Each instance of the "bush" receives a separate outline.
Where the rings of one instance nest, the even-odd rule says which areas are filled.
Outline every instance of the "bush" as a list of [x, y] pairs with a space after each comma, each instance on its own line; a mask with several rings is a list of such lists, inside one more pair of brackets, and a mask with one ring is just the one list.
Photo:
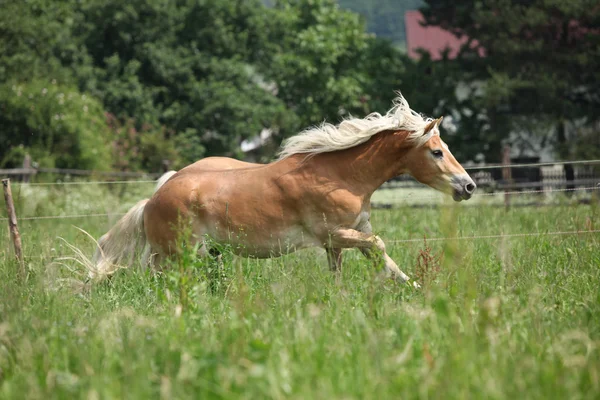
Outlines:
[[107, 170], [111, 168], [112, 160], [109, 143], [111, 138], [111, 133], [106, 123], [102, 104], [94, 98], [80, 92], [74, 87], [59, 84], [54, 80], [50, 82], [46, 80], [35, 80], [28, 83], [6, 83], [0, 87], [0, 164], [9, 167], [20, 166], [23, 153], [29, 152], [34, 160], [44, 167], [75, 168], [84, 169]]
[[124, 171], [131, 171], [142, 170], [150, 172], [157, 172], [162, 170], [164, 160], [169, 161], [170, 167], [175, 168], [180, 165], [180, 158], [174, 144], [175, 142], [170, 133], [164, 127], [156, 128], [148, 124], [143, 124], [138, 130], [134, 120], [130, 119], [122, 121], [111, 114], [107, 114], [107, 122], [112, 132], [113, 141], [112, 148], [114, 159], [113, 169]]

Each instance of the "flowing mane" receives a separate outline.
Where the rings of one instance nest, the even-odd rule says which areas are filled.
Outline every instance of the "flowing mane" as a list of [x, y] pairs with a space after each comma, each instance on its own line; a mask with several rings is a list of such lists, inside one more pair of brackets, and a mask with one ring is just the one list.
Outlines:
[[336, 151], [354, 147], [367, 141], [377, 133], [388, 130], [404, 130], [410, 132], [407, 139], [413, 141], [416, 146], [420, 146], [427, 142], [432, 135], [436, 134], [437, 129], [433, 129], [425, 135], [424, 129], [432, 119], [424, 117], [410, 108], [409, 104], [403, 96], [399, 95], [393, 102], [393, 107], [384, 115], [373, 113], [362, 119], [352, 118], [344, 120], [337, 126], [327, 123], [306, 130], [286, 140], [283, 144], [279, 153], [280, 160], [296, 154], [315, 154]]

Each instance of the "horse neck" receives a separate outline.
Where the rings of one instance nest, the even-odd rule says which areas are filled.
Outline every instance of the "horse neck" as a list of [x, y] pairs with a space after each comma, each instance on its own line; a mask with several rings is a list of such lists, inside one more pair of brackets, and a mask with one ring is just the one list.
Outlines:
[[337, 180], [351, 186], [354, 193], [368, 197], [385, 182], [405, 172], [405, 156], [411, 148], [406, 142], [407, 132], [399, 132], [385, 131], [375, 135], [365, 143], [348, 149], [332, 152], [318, 154], [308, 158], [304, 155], [300, 154], [296, 156], [303, 168], [311, 169], [320, 176], [326, 176], [332, 180]]

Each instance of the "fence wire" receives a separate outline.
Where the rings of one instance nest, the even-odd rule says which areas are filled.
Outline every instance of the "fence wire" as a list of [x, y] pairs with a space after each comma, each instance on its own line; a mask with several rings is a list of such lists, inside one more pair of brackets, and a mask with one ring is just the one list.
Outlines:
[[143, 184], [152, 183], [154, 184], [158, 181], [154, 180], [129, 180], [127, 181], [79, 181], [67, 182], [31, 183], [25, 183], [21, 182], [13, 183], [11, 181], [11, 185], [20, 186], [58, 186], [81, 185], [99, 185], [122, 184]]
[[[582, 165], [587, 164], [591, 165], [600, 164], [600, 159], [584, 160], [564, 161], [546, 162], [522, 164], [510, 164], [506, 165], [500, 164], [490, 164], [478, 166], [467, 166], [464, 170], [486, 170], [506, 168], [517, 168], [540, 167], [562, 165]], [[40, 173], [49, 173], [66, 175], [87, 176], [99, 175], [127, 177], [161, 176], [157, 173], [118, 172], [67, 169], [39, 168], [36, 171]], [[14, 182], [13, 185], [42, 186], [65, 185], [92, 185], [115, 184], [139, 184], [156, 182], [153, 180], [123, 180], [119, 181], [89, 181], [67, 182], [35, 183], [20, 183]]]
[[[504, 194], [515, 195], [535, 194], [555, 192], [569, 192], [593, 190], [600, 190], [600, 186], [594, 186], [592, 187], [571, 188], [563, 189], [533, 190], [529, 191], [524, 191], [502, 192], [473, 194], [474, 197], [483, 196], [500, 196]], [[71, 219], [93, 217], [118, 217], [125, 215], [125, 213], [93, 213], [91, 214], [61, 215], [47, 216], [41, 216], [19, 217], [18, 220], [38, 220], [61, 219]], [[412, 196], [396, 196], [395, 199], [406, 200], [423, 200], [440, 199], [440, 197], [430, 196]], [[2, 217], [0, 221], [8, 221], [8, 218]]]
[[[593, 180], [591, 182], [597, 186], [589, 186], [570, 188], [554, 188], [514, 191], [516, 190], [503, 191], [501, 188], [497, 191], [489, 193], [475, 193], [473, 197], [481, 197], [500, 196], [505, 195], [516, 196], [532, 194], [563, 193], [585, 191], [600, 190], [600, 184]], [[85, 185], [117, 185], [140, 184], [154, 184], [157, 180], [120, 180], [118, 181], [80, 181], [66, 182], [12, 183], [16, 186], [62, 186]], [[544, 163], [501, 165], [493, 165], [471, 166], [464, 169], [470, 170], [493, 169], [508, 167], [512, 168], [548, 166], [570, 164], [600, 164], [600, 160], [576, 160], [574, 161], [565, 161]], [[65, 215], [34, 216], [18, 218], [21, 220], [32, 221], [39, 220], [68, 219], [85, 218], [110, 217], [118, 217], [125, 214], [111, 213], [93, 213], [89, 214]], [[439, 200], [440, 196], [436, 192], [432, 192], [426, 195], [419, 194], [415, 195], [409, 194], [395, 195], [392, 200]], [[544, 186], [547, 184], [543, 181], [530, 183], [531, 185]], [[396, 189], [403, 189], [409, 191], [417, 188], [407, 187], [399, 187]], [[69, 170], [69, 172], [77, 173], [81, 173], [83, 170]], [[0, 217], [0, 221], [7, 221], [9, 218]], [[50, 172], [50, 169], [40, 170]], [[564, 182], [565, 186], [570, 182]], [[383, 190], [389, 189], [383, 186]], [[53, 169], [52, 172], [59, 171]], [[91, 173], [97, 171], [88, 171]]]
[[579, 230], [577, 231], [562, 231], [540, 232], [517, 233], [501, 234], [490, 235], [468, 236], [446, 237], [441, 237], [427, 238], [425, 237], [416, 239], [406, 239], [386, 240], [385, 243], [405, 243], [427, 241], [449, 241], [468, 240], [491, 239], [513, 238], [539, 236], [553, 236], [566, 235], [585, 234], [600, 233], [600, 230]]
[[[125, 215], [125, 213], [114, 213], [116, 214], [108, 213], [99, 213], [95, 214], [90, 214], [68, 215], [44, 216], [22, 217], [18, 217], [18, 221], [29, 220], [29, 221], [34, 220], [40, 220], [63, 219], [68, 219], [100, 217], [119, 217]], [[8, 221], [8, 218], [0, 218], [0, 221]]]
[[557, 192], [568, 192], [584, 190], [600, 190], [600, 184], [596, 186], [581, 187], [577, 188], [550, 189], [542, 190], [544, 189], [537, 190], [515, 191], [500, 191], [492, 193], [476, 193], [472, 196], [490, 196], [506, 194], [512, 195], [529, 194], [535, 194]]
[[[539, 232], [518, 233], [489, 235], [470, 236], [448, 237], [442, 237], [426, 238], [426, 237], [415, 239], [407, 239], [385, 240], [385, 243], [390, 244], [409, 243], [427, 241], [427, 242], [450, 241], [470, 240], [493, 239], [506, 239], [541, 236], [555, 236], [578, 235], [600, 233], [600, 230], [578, 230], [576, 231], [561, 231]], [[50, 255], [46, 256], [42, 255], [26, 255], [23, 257], [28, 258], [43, 259], [48, 258], [59, 257], [56, 255]]]
[[476, 166], [470, 166], [463, 168], [466, 170], [483, 170], [488, 169], [511, 168], [515, 168], [538, 167], [550, 166], [561, 165], [570, 165], [589, 164], [591, 165], [596, 164], [600, 164], [600, 160], [576, 160], [572, 161], [567, 161], [545, 162], [536, 163], [518, 164], [509, 164], [505, 165], [501, 164], [488, 165]]
[[[508, 195], [544, 194], [548, 193], [559, 192], [574, 192], [581, 191], [600, 190], [600, 184], [597, 186], [592, 186], [573, 188], [552, 189], [538, 190], [514, 191], [500, 191], [488, 193], [477, 193], [473, 194], [473, 197], [497, 196]], [[421, 196], [421, 195], [414, 196], [410, 195], [398, 196], [394, 196], [394, 199], [405, 200], [424, 200], [439, 199], [439, 192], [432, 192], [434, 195]]]

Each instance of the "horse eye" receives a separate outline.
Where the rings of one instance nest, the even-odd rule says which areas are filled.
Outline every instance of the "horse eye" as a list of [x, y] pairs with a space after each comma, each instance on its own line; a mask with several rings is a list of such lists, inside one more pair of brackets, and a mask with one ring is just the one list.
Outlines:
[[433, 150], [432, 153], [433, 156], [437, 158], [442, 158], [443, 156], [443, 152], [440, 150]]

